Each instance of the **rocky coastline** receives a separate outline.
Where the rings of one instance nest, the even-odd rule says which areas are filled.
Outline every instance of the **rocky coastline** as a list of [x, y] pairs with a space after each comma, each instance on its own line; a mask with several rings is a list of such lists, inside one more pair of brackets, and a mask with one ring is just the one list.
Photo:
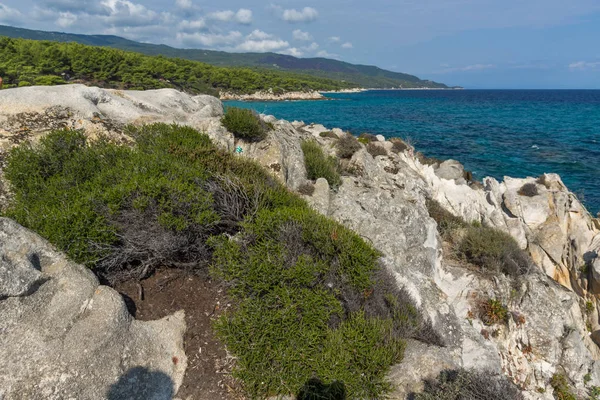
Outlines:
[[[219, 122], [224, 110], [220, 101], [212, 96], [191, 96], [169, 89], [141, 92], [107, 90], [77, 85], [54, 87], [34, 87], [0, 91], [0, 157], [17, 144], [36, 140], [53, 128], [83, 129], [90, 138], [105, 135], [118, 142], [129, 143], [123, 129], [124, 125], [163, 122], [190, 126], [207, 134], [218, 146], [258, 162], [294, 192], [308, 184], [315, 190], [303, 197], [315, 210], [338, 221], [368, 240], [382, 253], [381, 261], [393, 275], [398, 285], [408, 290], [446, 344], [443, 348], [416, 342], [408, 344], [403, 362], [393, 367], [388, 377], [394, 388], [391, 398], [404, 400], [409, 393], [423, 389], [423, 381], [437, 377], [441, 370], [461, 368], [506, 376], [520, 388], [525, 399], [554, 400], [551, 379], [558, 374], [566, 378], [583, 398], [593, 386], [600, 386], [600, 219], [594, 218], [555, 173], [519, 179], [507, 177], [501, 182], [489, 177], [480, 182], [471, 182], [459, 161], [426, 162], [408, 144], [399, 151], [393, 141], [380, 137], [360, 147], [345, 163], [341, 186], [333, 190], [324, 178], [309, 182], [301, 148], [302, 139], [315, 140], [327, 154], [336, 157], [335, 144], [347, 134], [341, 130], [297, 121], [290, 122], [265, 115], [260, 117], [274, 128], [265, 140], [257, 143], [237, 139]], [[3, 263], [0, 267], [0, 330], [0, 358], [16, 361], [0, 367], [0, 393], [12, 398], [26, 387], [35, 387], [32, 396], [42, 393], [63, 393], [74, 385], [66, 357], [38, 357], [40, 350], [21, 346], [21, 315], [28, 314], [28, 340], [35, 342], [43, 335], [42, 323], [49, 311], [19, 300], [24, 298], [62, 305], [72, 314], [51, 313], [56, 324], [68, 326], [82, 300], [103, 296], [111, 300], [96, 302], [106, 315], [123, 315], [121, 324], [110, 329], [129, 329], [131, 336], [146, 332], [136, 345], [142, 348], [156, 342], [169, 351], [153, 353], [151, 358], [119, 364], [120, 350], [109, 352], [101, 365], [78, 359], [81, 372], [103, 377], [81, 391], [95, 399], [127, 366], [152, 366], [179, 384], [186, 364], [169, 362], [175, 353], [181, 361], [184, 324], [181, 315], [174, 315], [157, 322], [150, 331], [128, 315], [112, 289], [99, 286], [90, 273], [70, 264], [65, 268], [63, 256], [49, 251], [50, 246], [37, 236], [7, 220], [0, 220], [0, 251]], [[493, 227], [511, 235], [531, 257], [535, 267], [516, 284], [507, 276], [480, 273], [449, 257], [449, 249], [426, 205], [433, 199], [448, 212], [468, 222]], [[473, 314], [479, 298], [498, 299], [509, 309], [505, 324], [492, 328]], [[43, 278], [66, 285], [83, 278], [91, 290], [77, 298], [61, 298], [62, 303], [52, 303], [61, 293], [30, 290]], [[85, 332], [98, 319], [88, 318], [74, 332]], [[43, 253], [41, 268], [37, 267], [29, 255]], [[0, 176], [0, 194], [5, 202], [9, 192]], [[167, 398], [149, 384], [152, 398]], [[30, 373], [43, 360], [44, 370], [37, 375]], [[266, 94], [259, 100], [279, 101], [274, 94]], [[258, 100], [254, 98], [230, 98], [222, 94], [222, 100]], [[104, 341], [108, 349], [123, 344]]]
[[321, 93], [316, 91], [276, 93], [270, 89], [269, 91], [261, 91], [250, 94], [239, 94], [227, 92], [221, 92], [219, 96], [220, 100], [225, 101], [229, 101], [233, 100], [240, 101], [286, 101], [309, 100], [325, 100], [326, 98]]

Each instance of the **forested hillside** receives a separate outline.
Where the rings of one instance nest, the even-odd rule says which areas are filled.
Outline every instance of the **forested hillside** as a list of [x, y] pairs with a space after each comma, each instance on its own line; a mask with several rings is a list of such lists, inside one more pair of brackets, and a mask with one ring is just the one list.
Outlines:
[[337, 90], [351, 85], [333, 80], [286, 72], [261, 69], [217, 67], [198, 62], [161, 56], [148, 56], [137, 53], [108, 48], [83, 45], [75, 43], [63, 43], [47, 41], [40, 41], [0, 37], [0, 76], [4, 81], [4, 88], [34, 85], [53, 85], [77, 82], [110, 88], [147, 90], [161, 88], [176, 88], [187, 92], [215, 94], [222, 90], [240, 93], [253, 93], [257, 91], [272, 89], [276, 92], [316, 90]]
[[40, 40], [48, 40], [62, 42], [73, 42], [90, 45], [111, 47], [129, 51], [133, 51], [149, 55], [160, 55], [203, 62], [216, 66], [264, 68], [273, 71], [287, 71], [311, 76], [349, 82], [352, 86], [370, 88], [419, 88], [423, 87], [434, 88], [447, 88], [446, 84], [421, 79], [413, 75], [385, 70], [374, 66], [350, 64], [342, 61], [324, 58], [299, 58], [287, 55], [272, 53], [232, 53], [201, 49], [180, 49], [164, 45], [142, 43], [111, 35], [88, 35], [31, 30], [0, 25], [0, 36]]

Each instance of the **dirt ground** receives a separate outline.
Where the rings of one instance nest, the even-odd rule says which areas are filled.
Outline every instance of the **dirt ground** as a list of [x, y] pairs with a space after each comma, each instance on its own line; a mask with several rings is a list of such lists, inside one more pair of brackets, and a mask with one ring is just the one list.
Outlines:
[[172, 269], [159, 271], [149, 278], [141, 282], [128, 282], [118, 285], [115, 289], [123, 295], [131, 313], [139, 320], [154, 320], [162, 318], [179, 310], [184, 310], [187, 326], [184, 342], [185, 352], [188, 358], [188, 365], [183, 382], [176, 396], [183, 400], [200, 400], [241, 399], [240, 391], [230, 374], [234, 361], [227, 353], [224, 347], [215, 336], [211, 327], [211, 321], [218, 316], [228, 305], [224, 290], [208, 278], [195, 275], [182, 271]]

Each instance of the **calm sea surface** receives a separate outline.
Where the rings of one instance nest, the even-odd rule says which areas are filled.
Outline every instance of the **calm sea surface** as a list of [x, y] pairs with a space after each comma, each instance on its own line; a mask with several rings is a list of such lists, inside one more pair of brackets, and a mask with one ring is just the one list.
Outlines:
[[270, 114], [282, 119], [321, 123], [329, 128], [338, 127], [356, 134], [367, 132], [392, 137], [396, 136], [411, 140], [418, 150], [429, 156], [445, 159], [452, 158], [460, 161], [479, 178], [490, 176], [500, 179], [504, 176], [520, 177], [537, 176], [545, 172], [557, 172], [569, 188], [583, 198], [588, 209], [594, 214], [600, 210], [600, 90], [465, 90], [461, 91], [373, 91], [356, 94], [327, 94], [333, 101], [261, 102], [227, 102], [226, 105], [251, 108], [261, 113]]

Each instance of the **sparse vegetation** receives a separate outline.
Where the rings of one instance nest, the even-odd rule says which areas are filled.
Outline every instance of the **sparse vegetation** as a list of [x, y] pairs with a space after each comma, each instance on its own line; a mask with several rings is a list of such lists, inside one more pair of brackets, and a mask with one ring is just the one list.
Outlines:
[[367, 145], [372, 142], [376, 142], [378, 140], [377, 139], [376, 135], [371, 134], [367, 133], [363, 133], [359, 135], [357, 140], [361, 143], [365, 145]]
[[508, 321], [509, 313], [507, 307], [501, 303], [498, 299], [488, 299], [480, 303], [480, 311], [479, 309], [480, 318], [484, 324], [489, 326], [499, 324], [503, 324]]
[[421, 393], [414, 393], [409, 397], [414, 400], [468, 400], [475, 399], [498, 400], [522, 400], [523, 396], [518, 388], [504, 377], [496, 376], [490, 372], [479, 372], [463, 370], [447, 370], [440, 373], [438, 379], [425, 382], [425, 390]]
[[298, 197], [287, 190], [257, 164], [218, 149], [207, 136], [189, 128], [158, 124], [129, 130], [135, 141], [133, 147], [121, 147], [103, 139], [89, 143], [81, 132], [59, 130], [42, 139], [39, 145], [23, 145], [12, 151], [7, 161], [6, 174], [16, 195], [6, 214], [44, 236], [76, 261], [84, 263], [109, 280], [140, 279], [162, 266], [208, 272], [227, 287], [232, 307], [216, 321], [215, 329], [237, 359], [237, 367], [234, 372], [251, 398], [296, 394], [311, 377], [318, 377], [326, 386], [336, 381], [344, 383], [349, 398], [382, 398], [391, 387], [386, 378], [387, 368], [402, 359], [406, 338], [414, 338], [428, 343], [442, 344], [431, 325], [419, 312], [408, 293], [397, 286], [394, 280], [379, 262], [379, 253], [357, 235], [341, 225], [313, 211]]
[[338, 139], [338, 136], [334, 133], [331, 131], [324, 131], [326, 132], [322, 132], [318, 135], [321, 137], [327, 138]]
[[312, 182], [308, 182], [302, 185], [298, 188], [298, 192], [303, 195], [310, 196], [311, 196], [314, 194], [315, 188], [314, 184], [310, 183]]
[[269, 127], [254, 110], [232, 107], [228, 107], [221, 121], [227, 130], [234, 134], [235, 137], [250, 141], [260, 141], [266, 138]]
[[393, 152], [398, 154], [403, 152], [409, 148], [408, 144], [403, 140], [399, 138], [391, 138], [390, 141], [393, 145], [392, 150]]
[[367, 151], [374, 157], [379, 156], [387, 156], [387, 152], [383, 146], [372, 142], [373, 143], [368, 143], [367, 147]]
[[360, 151], [361, 146], [356, 137], [350, 134], [347, 134], [338, 140], [336, 147], [337, 147], [337, 154], [339, 158], [344, 159], [348, 159], [352, 157], [359, 149]]
[[578, 400], [571, 387], [565, 375], [560, 373], [555, 373], [550, 380], [550, 384], [554, 390], [553, 395], [556, 400]]
[[426, 205], [430, 216], [432, 218], [437, 222], [439, 231], [442, 236], [447, 239], [456, 229], [466, 228], [468, 225], [463, 219], [454, 215], [441, 206], [440, 203], [432, 199], [427, 199]]
[[508, 234], [497, 229], [483, 226], [472, 226], [466, 228], [464, 234], [457, 247], [457, 252], [468, 261], [480, 267], [484, 270], [496, 273], [503, 273], [512, 277], [523, 275], [529, 272], [532, 263], [529, 257], [524, 251], [520, 249], [516, 241]]
[[319, 144], [312, 140], [302, 141], [301, 147], [304, 155], [304, 159], [307, 171], [308, 179], [315, 180], [319, 178], [325, 178], [331, 187], [338, 187], [341, 183], [341, 179], [338, 171], [337, 160], [335, 157], [326, 155]]
[[535, 183], [526, 183], [519, 189], [518, 194], [522, 196], [533, 197], [538, 195], [539, 194], [537, 186]]

